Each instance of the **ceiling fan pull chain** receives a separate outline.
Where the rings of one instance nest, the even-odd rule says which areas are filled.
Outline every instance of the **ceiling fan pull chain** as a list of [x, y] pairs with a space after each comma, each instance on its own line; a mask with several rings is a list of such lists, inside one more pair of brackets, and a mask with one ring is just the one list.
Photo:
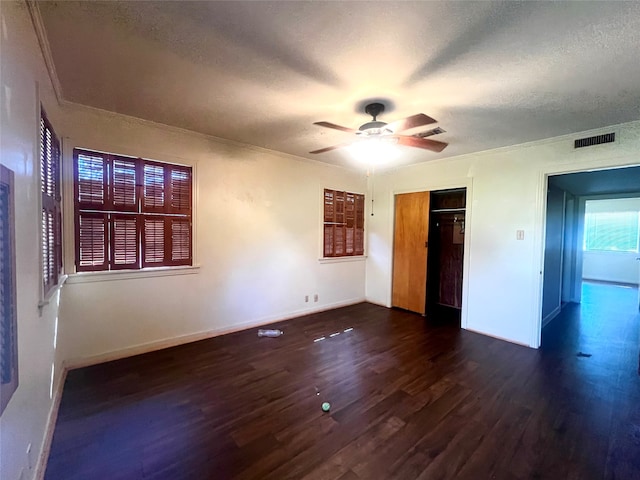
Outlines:
[[368, 168], [367, 171], [367, 177], [371, 177], [371, 216], [374, 216], [374, 180], [375, 166], [371, 166], [371, 176]]

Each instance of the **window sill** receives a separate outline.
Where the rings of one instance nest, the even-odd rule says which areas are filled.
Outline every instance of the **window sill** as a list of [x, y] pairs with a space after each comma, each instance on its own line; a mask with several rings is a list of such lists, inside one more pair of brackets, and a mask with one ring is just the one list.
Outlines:
[[51, 288], [47, 294], [38, 304], [38, 308], [41, 313], [43, 308], [50, 304], [51, 300], [68, 280], [68, 275], [64, 274], [60, 276], [60, 277], [57, 285]]
[[603, 256], [609, 256], [613, 255], [622, 256], [637, 256], [640, 252], [638, 251], [633, 251], [611, 250], [583, 250], [584, 254]]
[[356, 256], [332, 257], [324, 257], [318, 259], [319, 263], [324, 264], [337, 263], [348, 262], [365, 261], [367, 257], [366, 255], [360, 255]]
[[123, 270], [95, 272], [85, 272], [69, 274], [66, 283], [72, 284], [110, 281], [127, 280], [132, 279], [195, 274], [199, 273], [200, 265], [193, 266], [160, 267], [137, 270]]

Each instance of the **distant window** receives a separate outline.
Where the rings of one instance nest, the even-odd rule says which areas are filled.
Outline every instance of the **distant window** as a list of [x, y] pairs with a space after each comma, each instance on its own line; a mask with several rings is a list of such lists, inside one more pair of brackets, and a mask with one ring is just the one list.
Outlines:
[[364, 255], [364, 195], [348, 192], [324, 189], [324, 238], [323, 245], [324, 257], [336, 257]]
[[585, 214], [585, 225], [584, 250], [591, 251], [605, 251], [638, 252], [639, 242], [639, 234], [640, 214], [636, 211], [624, 211], [620, 212], [593, 212]]
[[76, 266], [78, 272], [145, 268], [150, 267], [192, 265], [192, 171], [191, 167], [84, 150], [74, 149]]
[[57, 285], [62, 269], [62, 219], [61, 214], [60, 143], [44, 111], [41, 109], [40, 128], [40, 137], [41, 199], [42, 208], [41, 217], [41, 246], [43, 294], [44, 298]]

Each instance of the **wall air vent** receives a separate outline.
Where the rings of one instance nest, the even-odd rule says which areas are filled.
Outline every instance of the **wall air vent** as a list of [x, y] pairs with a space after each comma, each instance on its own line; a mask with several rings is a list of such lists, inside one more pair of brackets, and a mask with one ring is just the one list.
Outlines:
[[605, 134], [584, 138], [575, 140], [574, 145], [575, 149], [579, 148], [588, 147], [601, 144], [615, 142], [615, 132]]
[[443, 133], [446, 133], [446, 131], [440, 127], [436, 127], [436, 128], [429, 130], [428, 131], [415, 134], [413, 136], [422, 138]]

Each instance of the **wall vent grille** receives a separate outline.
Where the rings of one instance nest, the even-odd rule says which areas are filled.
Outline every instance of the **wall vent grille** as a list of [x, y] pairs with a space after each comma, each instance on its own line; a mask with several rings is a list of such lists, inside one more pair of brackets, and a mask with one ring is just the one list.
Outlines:
[[417, 137], [424, 138], [430, 136], [439, 134], [446, 133], [446, 131], [440, 127], [435, 128], [428, 131], [415, 134], [412, 136]]
[[615, 142], [615, 132], [605, 134], [584, 138], [575, 140], [574, 145], [574, 149], [592, 146], [606, 143], [610, 143]]

